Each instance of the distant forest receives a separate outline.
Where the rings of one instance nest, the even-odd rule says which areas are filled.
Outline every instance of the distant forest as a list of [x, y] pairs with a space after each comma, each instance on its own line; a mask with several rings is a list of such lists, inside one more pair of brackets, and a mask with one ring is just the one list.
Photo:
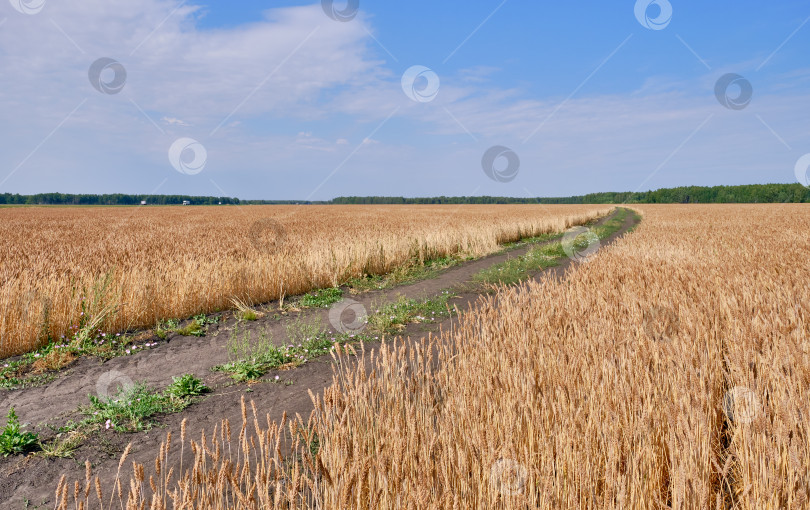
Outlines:
[[606, 192], [566, 197], [515, 198], [490, 196], [409, 198], [401, 197], [338, 197], [329, 201], [265, 200], [241, 200], [237, 198], [172, 195], [80, 194], [47, 193], [34, 195], [0, 194], [0, 204], [35, 205], [139, 205], [143, 203], [150, 205], [180, 205], [186, 202], [191, 205], [322, 204], [522, 204], [598, 204], [673, 203], [810, 203], [810, 188], [796, 184], [774, 184], [702, 187], [696, 186], [658, 189], [654, 191], [636, 192]]

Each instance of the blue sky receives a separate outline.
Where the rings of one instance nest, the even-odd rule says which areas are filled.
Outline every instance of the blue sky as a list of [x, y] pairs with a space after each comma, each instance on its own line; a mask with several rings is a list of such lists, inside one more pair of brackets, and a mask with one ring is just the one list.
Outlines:
[[[697, 3], [673, 0], [604, 2], [453, 1], [375, 2], [361, 0], [350, 21], [331, 20], [321, 2], [86, 0], [77, 5], [51, 0], [10, 0], [0, 6], [0, 107], [5, 112], [0, 155], [0, 192], [145, 193], [225, 195], [249, 199], [327, 199], [341, 195], [473, 195], [554, 196], [675, 186], [803, 181], [796, 162], [810, 151], [810, 21], [810, 3], [797, 1]], [[738, 98], [741, 84], [751, 88], [751, 100], [735, 110], [720, 103]], [[731, 73], [739, 76], [719, 99], [714, 88], [720, 78]], [[403, 73], [417, 64], [423, 72], [415, 83], [402, 85]], [[488, 173], [481, 160], [492, 146], [502, 147]], [[345, 0], [332, 5], [337, 11], [352, 10]], [[101, 75], [87, 71], [102, 57]], [[116, 75], [123, 87], [105, 87]], [[420, 96], [426, 84], [437, 93]]]

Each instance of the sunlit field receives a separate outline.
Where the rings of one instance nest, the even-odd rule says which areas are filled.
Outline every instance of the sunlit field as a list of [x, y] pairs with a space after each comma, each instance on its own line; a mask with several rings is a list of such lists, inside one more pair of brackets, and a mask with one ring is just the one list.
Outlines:
[[409, 261], [418, 262], [452, 254], [480, 256], [499, 250], [499, 244], [549, 232], [557, 232], [609, 212], [609, 206], [509, 206], [278, 206], [105, 208], [33, 207], [0, 209], [0, 357], [20, 353], [88, 328], [110, 332], [154, 325], [159, 319], [178, 318], [232, 307], [233, 297], [248, 303], [265, 302], [317, 288], [334, 286], [352, 277], [385, 273]]
[[[802, 205], [701, 206], [638, 206], [645, 219], [636, 231], [560, 277], [502, 290], [462, 317], [458, 328], [424, 345], [388, 344], [375, 354], [369, 371], [344, 362], [336, 370], [334, 387], [313, 398], [317, 405], [310, 419], [292, 420], [289, 436], [279, 424], [264, 421], [262, 410], [243, 410], [244, 425], [228, 424], [198, 436], [186, 431], [169, 446], [194, 450], [194, 460], [186, 467], [159, 465], [168, 453], [156, 452], [158, 470], [136, 466], [131, 484], [126, 466], [123, 499], [152, 508], [723, 508], [808, 508], [810, 449], [809, 430], [810, 268], [810, 209]], [[297, 438], [288, 457], [277, 448], [283, 437]]]

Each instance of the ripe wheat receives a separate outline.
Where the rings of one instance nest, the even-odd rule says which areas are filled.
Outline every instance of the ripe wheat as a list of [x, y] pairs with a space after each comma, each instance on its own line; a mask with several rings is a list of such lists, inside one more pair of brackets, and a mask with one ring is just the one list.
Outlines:
[[[501, 290], [461, 317], [456, 329], [430, 341], [385, 344], [369, 363], [340, 363], [332, 388], [312, 397], [316, 407], [309, 420], [294, 420], [285, 434], [284, 424], [270, 423], [265, 428], [246, 410], [238, 439], [231, 436], [229, 424], [191, 444], [195, 462], [153, 491], [133, 479], [128, 508], [265, 508], [634, 508], [726, 508], [753, 509], [810, 508], [810, 285], [810, 209], [803, 205], [729, 206], [638, 206], [645, 219], [634, 233], [570, 270], [566, 277]], [[279, 446], [285, 438], [293, 440], [286, 458]], [[67, 494], [66, 483], [56, 493]]]
[[564, 229], [608, 212], [605, 206], [242, 206], [238, 207], [54, 208], [0, 208], [0, 345], [0, 358], [29, 351], [51, 338], [58, 339], [83, 319], [100, 321], [97, 326], [109, 332], [154, 325], [155, 321], [230, 308], [233, 298], [249, 303], [260, 303], [341, 283], [351, 277], [385, 273], [412, 259], [421, 261], [451, 254], [479, 256], [499, 250], [499, 243]]

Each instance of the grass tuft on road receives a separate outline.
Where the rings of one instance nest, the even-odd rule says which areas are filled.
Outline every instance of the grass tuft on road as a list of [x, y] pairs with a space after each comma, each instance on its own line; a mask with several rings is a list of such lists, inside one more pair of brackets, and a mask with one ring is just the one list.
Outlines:
[[402, 297], [396, 302], [374, 307], [374, 311], [367, 316], [365, 324], [357, 330], [340, 333], [327, 329], [317, 321], [300, 319], [292, 322], [287, 326], [287, 344], [277, 346], [268, 336], [266, 332], [260, 334], [258, 339], [252, 341], [247, 330], [240, 334], [239, 329], [235, 328], [228, 341], [229, 362], [212, 368], [212, 370], [228, 373], [237, 382], [256, 381], [272, 370], [298, 367], [312, 359], [328, 353], [337, 345], [379, 340], [382, 336], [395, 334], [401, 331], [407, 324], [439, 321], [451, 315], [453, 311], [448, 307], [448, 300], [454, 295], [447, 290], [433, 299], [415, 300]]
[[[561, 241], [537, 247], [530, 250], [523, 255], [492, 266], [480, 272], [473, 276], [473, 281], [480, 286], [495, 285], [509, 285], [517, 283], [542, 270], [558, 265], [566, 255]], [[586, 233], [580, 235], [574, 240], [573, 247], [577, 250], [582, 250], [588, 246], [588, 234], [593, 233], [600, 240], [605, 239], [620, 230], [629, 214], [634, 214], [637, 219], [638, 215], [624, 208], [618, 208], [613, 216], [602, 224], [591, 226]], [[549, 236], [553, 238], [562, 238], [564, 234]]]

